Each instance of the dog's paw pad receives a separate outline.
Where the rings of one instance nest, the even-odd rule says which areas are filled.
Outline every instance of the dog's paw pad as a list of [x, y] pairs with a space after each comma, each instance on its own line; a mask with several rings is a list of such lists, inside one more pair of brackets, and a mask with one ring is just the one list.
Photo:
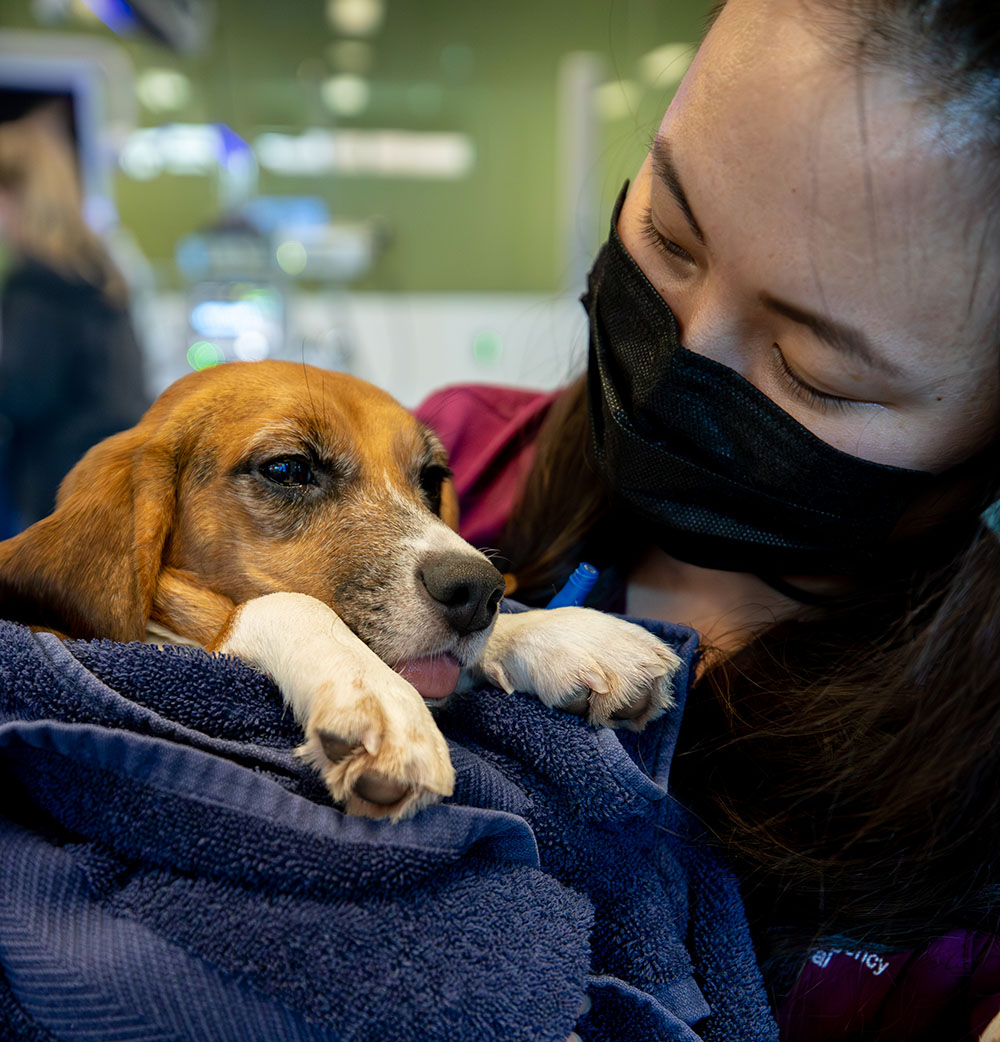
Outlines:
[[414, 792], [412, 786], [374, 773], [370, 773], [360, 776], [354, 787], [354, 793], [363, 801], [383, 807], [390, 807], [402, 802]]
[[561, 711], [576, 716], [588, 716], [593, 692], [588, 688], [581, 688], [568, 694], [563, 700], [551, 703]]
[[639, 693], [635, 700], [612, 712], [608, 718], [612, 721], [636, 721], [648, 715], [651, 711], [653, 699], [651, 690], [647, 690]]

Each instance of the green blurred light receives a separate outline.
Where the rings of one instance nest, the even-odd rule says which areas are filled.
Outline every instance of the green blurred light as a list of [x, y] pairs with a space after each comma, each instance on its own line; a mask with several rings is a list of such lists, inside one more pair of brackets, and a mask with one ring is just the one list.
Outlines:
[[216, 345], [208, 340], [200, 340], [190, 346], [186, 356], [188, 363], [193, 370], [201, 370], [222, 363], [224, 359], [223, 351]]
[[472, 350], [475, 361], [483, 366], [495, 365], [500, 362], [503, 356], [503, 345], [501, 337], [495, 331], [485, 330], [477, 334], [473, 341]]
[[307, 263], [307, 254], [305, 248], [301, 242], [294, 240], [290, 240], [281, 243], [276, 250], [276, 259], [279, 266], [286, 274], [293, 276], [300, 274], [305, 268]]

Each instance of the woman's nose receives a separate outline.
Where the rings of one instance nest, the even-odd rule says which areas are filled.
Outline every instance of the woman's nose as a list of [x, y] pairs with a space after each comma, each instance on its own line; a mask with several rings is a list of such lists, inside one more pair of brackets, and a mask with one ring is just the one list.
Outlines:
[[746, 377], [751, 367], [751, 332], [747, 321], [730, 295], [706, 282], [670, 304], [678, 324], [680, 344], [686, 349], [712, 359], [737, 371]]

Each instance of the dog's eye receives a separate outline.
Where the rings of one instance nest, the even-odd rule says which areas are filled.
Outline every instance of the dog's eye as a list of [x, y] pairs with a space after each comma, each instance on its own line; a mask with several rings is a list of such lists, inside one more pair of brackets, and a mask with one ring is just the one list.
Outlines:
[[436, 514], [440, 514], [441, 504], [442, 487], [444, 480], [452, 476], [450, 469], [441, 465], [436, 464], [425, 467], [422, 471], [420, 477], [420, 487], [425, 498], [432, 511]]
[[313, 475], [308, 461], [301, 457], [284, 457], [271, 460], [263, 464], [260, 469], [263, 476], [274, 483], [287, 487], [303, 486], [313, 483]]

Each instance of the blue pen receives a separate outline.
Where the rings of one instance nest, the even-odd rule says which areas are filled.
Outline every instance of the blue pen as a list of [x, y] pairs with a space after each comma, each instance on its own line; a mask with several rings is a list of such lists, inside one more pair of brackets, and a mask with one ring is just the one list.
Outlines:
[[597, 568], [585, 562], [579, 565], [565, 584], [545, 606], [549, 609], [566, 606], [578, 606], [582, 604], [595, 584], [599, 574]]

